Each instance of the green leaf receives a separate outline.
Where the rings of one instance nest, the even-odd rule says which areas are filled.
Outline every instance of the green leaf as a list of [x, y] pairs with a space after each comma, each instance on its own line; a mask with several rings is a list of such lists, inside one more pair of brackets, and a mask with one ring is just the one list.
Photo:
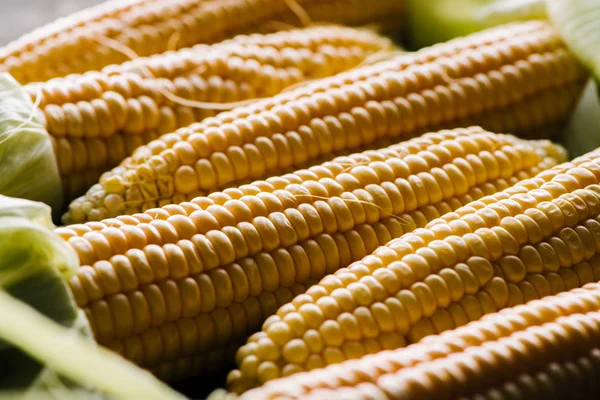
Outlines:
[[44, 227], [51, 229], [54, 227], [51, 217], [51, 209], [45, 204], [39, 202], [21, 199], [18, 199], [0, 195], [0, 218], [5, 217], [21, 217], [33, 222], [37, 223]]
[[0, 163], [2, 170], [0, 177], [0, 194], [20, 198], [41, 201], [49, 205], [58, 211], [62, 203], [62, 196], [61, 183], [56, 160], [50, 137], [40, 120], [36, 116], [34, 105], [29, 96], [21, 86], [7, 73], [0, 73]]
[[49, 229], [24, 218], [12, 217], [0, 217], [0, 288], [8, 290], [14, 285], [26, 279], [48, 271], [54, 271], [60, 273], [63, 277], [68, 278], [72, 275], [78, 266], [77, 256], [70, 247]]
[[[78, 317], [78, 311], [64, 280], [70, 278], [78, 267], [78, 258], [72, 249], [51, 231], [52, 225], [50, 207], [42, 203], [0, 196], [0, 289], [35, 308], [41, 313], [67, 328], [72, 327]], [[29, 386], [39, 375], [43, 366], [22, 352], [3, 341], [0, 335], [0, 388], [20, 388]]]
[[0, 399], [22, 400], [45, 399], [93, 399], [102, 400], [110, 398], [133, 399], [182, 399], [179, 395], [150, 375], [113, 352], [100, 347], [94, 342], [89, 324], [84, 312], [77, 307], [66, 282], [79, 267], [78, 258], [74, 251], [52, 231], [49, 207], [40, 203], [0, 196]]
[[546, 19], [545, 0], [408, 0], [408, 20], [410, 40], [413, 47], [418, 48], [432, 45], [436, 43], [445, 42], [453, 38], [463, 36], [498, 25], [510, 22], [534, 19]]
[[[74, 381], [99, 390], [114, 398], [123, 399], [168, 400], [178, 400], [184, 398], [160, 382], [149, 373], [124, 360], [121, 356], [99, 346], [74, 331], [65, 328], [39, 313], [33, 308], [0, 290], [0, 321], [0, 336], [36, 360], [45, 364], [51, 370]], [[25, 398], [27, 398], [27, 391], [23, 391]]]
[[600, 147], [600, 102], [597, 88], [594, 82], [590, 81], [573, 113], [572, 114], [562, 135], [562, 143], [567, 149], [571, 157], [577, 157]]
[[548, 0], [548, 11], [551, 19], [571, 49], [582, 62], [585, 65], [594, 72], [595, 78], [600, 80], [600, 0]]

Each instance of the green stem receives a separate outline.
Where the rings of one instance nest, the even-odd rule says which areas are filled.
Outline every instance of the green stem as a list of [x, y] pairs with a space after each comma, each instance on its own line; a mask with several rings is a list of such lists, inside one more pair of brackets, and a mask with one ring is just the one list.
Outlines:
[[93, 342], [60, 326], [17, 299], [0, 290], [0, 332], [0, 338], [14, 345], [49, 368], [74, 381], [102, 391], [115, 398], [124, 399], [169, 400], [181, 400], [183, 397], [156, 379], [149, 373], [131, 364], [115, 353], [98, 346]]

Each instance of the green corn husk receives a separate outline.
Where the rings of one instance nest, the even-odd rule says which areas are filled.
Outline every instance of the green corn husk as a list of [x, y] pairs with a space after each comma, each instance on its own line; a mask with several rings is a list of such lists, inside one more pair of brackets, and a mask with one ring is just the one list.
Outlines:
[[550, 18], [571, 50], [590, 71], [595, 78], [596, 86], [592, 81], [588, 86], [563, 135], [563, 141], [573, 156], [580, 155], [600, 146], [600, 96], [597, 85], [600, 81], [600, 0], [547, 0], [548, 13]]
[[495, 26], [510, 22], [534, 19], [547, 19], [545, 0], [425, 0], [408, 0], [408, 15], [407, 22], [409, 26], [409, 33], [412, 47], [419, 48], [432, 45], [436, 43], [445, 42], [453, 38], [466, 35]]
[[583, 64], [591, 70], [597, 80], [600, 80], [600, 0], [547, 0], [548, 11], [550, 18], [557, 28], [570, 48]]
[[183, 398], [151, 375], [112, 352], [99, 346], [94, 342], [87, 318], [82, 310], [78, 309], [66, 283], [79, 266], [77, 256], [72, 249], [53, 232], [49, 206], [39, 203], [0, 196], [0, 400], [75, 399], [93, 400], [118, 399], [178, 400]]
[[43, 125], [35, 115], [35, 109], [34, 104], [24, 90], [9, 73], [0, 73], [0, 194], [8, 196], [44, 202], [58, 211], [62, 203], [61, 181], [50, 137]]

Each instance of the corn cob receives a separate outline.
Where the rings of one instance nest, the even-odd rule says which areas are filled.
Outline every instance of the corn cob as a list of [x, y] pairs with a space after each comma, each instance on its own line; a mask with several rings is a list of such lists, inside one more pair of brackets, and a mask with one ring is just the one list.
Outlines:
[[339, 27], [317, 27], [265, 35], [242, 36], [214, 46], [203, 46], [108, 67], [102, 72], [54, 79], [44, 83], [26, 85], [26, 89], [34, 99], [40, 95], [40, 115], [53, 139], [66, 198], [70, 200], [84, 193], [106, 171], [118, 164], [138, 147], [163, 134], [216, 114], [211, 110], [181, 106], [167, 99], [163, 91], [191, 100], [207, 102], [231, 102], [275, 95], [289, 85], [334, 74], [351, 68], [364, 61], [372, 54], [393, 49], [391, 41], [370, 32]]
[[[144, 2], [131, 1], [119, 6], [114, 1], [107, 5], [80, 13], [44, 27], [6, 46], [0, 54], [0, 70], [9, 72], [22, 84], [94, 70], [125, 61], [125, 56], [115, 48], [99, 39], [107, 38], [128, 47], [141, 57], [166, 52], [173, 43], [179, 48], [188, 47], [201, 43], [214, 43], [241, 33], [261, 31], [269, 21], [297, 24], [298, 19], [290, 8], [288, 0], [153, 0]], [[395, 19], [395, 26], [401, 21], [402, 2], [377, 0], [366, 3], [358, 0], [297, 0], [298, 4], [316, 21], [329, 21], [357, 25]], [[338, 12], [334, 15], [327, 12], [334, 9]], [[175, 43], [173, 37], [179, 38]]]
[[482, 393], [478, 393], [471, 398], [475, 400], [493, 399], [498, 400], [508, 400], [518, 398], [530, 398], [554, 400], [590, 400], [598, 398], [600, 391], [598, 384], [600, 365], [600, 349], [594, 348], [587, 354], [578, 358], [562, 362], [553, 362], [547, 367], [534, 373], [522, 373], [512, 381], [509, 381]]
[[[483, 198], [431, 222], [427, 226], [392, 241], [363, 260], [324, 279], [266, 321], [261, 332], [254, 334], [238, 354], [239, 371], [231, 373], [231, 385], [237, 392], [261, 384], [266, 375], [258, 375], [258, 370], [267, 363], [271, 377], [285, 375], [343, 361], [383, 349], [402, 347], [406, 344], [477, 319], [485, 314], [549, 294], [556, 288], [571, 288], [593, 280], [592, 267], [585, 263], [598, 255], [600, 247], [600, 150], [546, 171], [509, 189]], [[327, 345], [324, 354], [316, 344]]]
[[[239, 305], [249, 303], [274, 313], [272, 294], [295, 285], [306, 285], [307, 280], [316, 280], [363, 257], [395, 237], [487, 194], [494, 193], [555, 164], [564, 155], [560, 148], [546, 141], [528, 142], [511, 136], [490, 134], [477, 127], [429, 134], [382, 150], [342, 157], [315, 167], [198, 198], [188, 203], [149, 210], [145, 213], [57, 229], [57, 233], [76, 250], [82, 266], [70, 283], [77, 304], [85, 310], [99, 343], [114, 349], [165, 379], [172, 379], [200, 372], [208, 350], [239, 340], [253, 331], [245, 322], [245, 317], [258, 324], [269, 314], [246, 310], [246, 317]], [[216, 326], [214, 336], [211, 330], [196, 331], [191, 320], [210, 322], [212, 317]], [[194, 346], [177, 345], [179, 337]]]
[[116, 165], [137, 148], [159, 137], [158, 133], [150, 132], [132, 135], [119, 134], [106, 138], [99, 137], [93, 138], [82, 138], [51, 136], [53, 146], [62, 180], [63, 199], [72, 199], [80, 195], [97, 182], [100, 176], [112, 166]]
[[[407, 58], [403, 56], [379, 66], [369, 67], [317, 82], [254, 104], [227, 112], [180, 130], [140, 148], [118, 167], [102, 176], [98, 185], [94, 185], [86, 195], [72, 203], [64, 222], [77, 222], [106, 218], [190, 199], [249, 178], [259, 179], [281, 169], [312, 162], [316, 158], [330, 152], [355, 149], [379, 139], [413, 135], [432, 126], [456, 125], [492, 111], [504, 111], [560, 88], [571, 87], [575, 93], [581, 88], [586, 75], [568, 52], [552, 28], [537, 22], [520, 25], [518, 39], [505, 32], [515, 26], [498, 29], [430, 50], [408, 59], [428, 58], [438, 54], [451, 54], [430, 62], [406, 65]], [[515, 116], [512, 120], [517, 132], [535, 130], [536, 117], [523, 121]], [[573, 102], [560, 112], [541, 123], [545, 125], [565, 119]]]
[[504, 110], [485, 112], [477, 117], [444, 126], [448, 128], [466, 126], [484, 126], [491, 132], [521, 132], [522, 136], [532, 139], [539, 138], [557, 138], [562, 131], [563, 125], [555, 123], [546, 124], [558, 115], [567, 117], [571, 108], [578, 100], [581, 94], [580, 86], [565, 85], [525, 99]]
[[510, 381], [504, 382], [495, 387], [469, 397], [474, 400], [495, 399], [499, 400], [521, 398], [529, 398], [555, 400], [590, 400], [598, 398], [600, 391], [598, 384], [600, 365], [600, 349], [594, 348], [583, 356], [559, 362], [553, 362], [546, 367], [533, 373], [522, 373]]
[[[426, 399], [449, 398], [478, 400], [528, 398], [532, 399], [583, 398], [592, 399], [598, 387], [592, 392], [575, 388], [576, 378], [586, 378], [577, 372], [581, 368], [587, 374], [591, 373], [589, 362], [595, 367], [594, 377], [600, 373], [600, 356], [598, 346], [600, 342], [600, 284], [595, 283], [576, 289], [485, 316], [480, 320], [436, 336], [431, 336], [408, 348], [382, 352], [322, 369], [268, 382], [262, 387], [248, 392], [239, 399], [324, 399], [328, 398], [369, 399]], [[600, 280], [600, 259], [595, 258], [592, 276], [594, 281]], [[544, 397], [549, 384], [557, 385], [551, 396]], [[548, 376], [557, 376], [563, 379], [548, 381]], [[586, 379], [588, 386], [594, 382]], [[556, 396], [562, 392], [564, 397]]]
[[[171, 51], [143, 58], [137, 58], [126, 62], [105, 67], [101, 70], [110, 75], [120, 75], [127, 72], [133, 72], [143, 76], [147, 75], [171, 79], [200, 69], [206, 74], [226, 71], [235, 75], [241, 73], [235, 69], [241, 67], [225, 58], [236, 57], [245, 60], [256, 60], [262, 64], [267, 64], [282, 68], [294, 67], [303, 69], [313, 79], [329, 76], [348, 68], [336, 66], [336, 62], [342, 65], [349, 56], [348, 52], [362, 55], [393, 50], [394, 46], [390, 40], [369, 30], [330, 25], [332, 26], [317, 26], [265, 34], [238, 35], [230, 39], [212, 45], [202, 44], [176, 51]], [[242, 75], [243, 78], [251, 80], [251, 76]], [[205, 54], [220, 51], [217, 55]]]

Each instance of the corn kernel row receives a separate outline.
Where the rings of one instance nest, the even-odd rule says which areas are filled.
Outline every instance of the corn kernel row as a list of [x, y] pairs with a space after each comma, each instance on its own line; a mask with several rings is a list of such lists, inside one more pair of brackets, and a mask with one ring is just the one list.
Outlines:
[[[476, 128], [460, 129], [433, 133], [376, 151], [370, 151], [337, 158], [332, 161], [293, 173], [228, 189], [178, 205], [166, 205], [161, 209], [150, 209], [146, 213], [120, 217], [104, 221], [71, 226], [65, 233], [65, 240], [72, 236], [80, 236], [91, 230], [100, 230], [108, 227], [143, 223], [158, 219], [166, 220], [174, 226], [168, 230], [177, 232], [182, 229], [176, 227], [177, 215], [192, 217], [198, 233], [206, 233], [210, 230], [250, 221], [255, 217], [264, 216], [306, 203], [312, 203], [320, 197], [338, 196], [347, 191], [358, 189], [372, 183], [380, 183], [394, 180], [396, 175], [403, 178], [452, 161], [454, 157], [463, 157], [483, 151], [494, 152], [506, 145], [526, 146], [533, 145], [526, 153], [525, 165], [515, 159], [518, 155], [485, 154], [487, 166], [492, 168], [490, 179], [512, 176], [513, 172], [536, 165], [545, 156], [558, 161], [564, 157], [561, 148], [546, 141], [524, 142], [505, 135], [493, 135]], [[93, 253], [79, 253], [82, 263], [94, 263]], [[167, 235], [171, 242], [176, 241], [179, 236]], [[424, 152], [425, 161], [414, 156]], [[108, 201], [118, 201], [118, 196], [108, 197]], [[191, 214], [200, 210], [208, 210], [209, 214], [201, 213]], [[156, 238], [152, 243], [161, 244], [161, 238]], [[449, 174], [456, 177], [456, 169]], [[438, 174], [437, 179], [445, 179]]]
[[[188, 74], [192, 71], [202, 69], [207, 74], [223, 73], [228, 67], [223, 57], [214, 57], [207, 53], [212, 52], [226, 56], [257, 61], [261, 64], [284, 68], [295, 67], [304, 63], [312, 68], [304, 66], [300, 69], [311, 71], [311, 76], [322, 77], [331, 75], [326, 64], [340, 62], [334, 57], [339, 55], [331, 51], [335, 49], [349, 49], [357, 47], [366, 52], [378, 53], [393, 50], [394, 46], [389, 39], [367, 30], [332, 25], [330, 26], [317, 26], [265, 34], [256, 33], [236, 36], [230, 39], [210, 45], [202, 44], [176, 51], [171, 51], [148, 57], [139, 58], [119, 64], [105, 67], [101, 71], [109, 75], [119, 75], [130, 72], [145, 76], [171, 79]], [[305, 58], [309, 54], [313, 55], [312, 59]]]
[[[229, 190], [177, 206], [173, 205], [131, 216], [57, 229], [58, 233], [76, 250], [83, 265], [70, 283], [77, 304], [85, 310], [100, 344], [138, 340], [150, 328], [157, 328], [167, 323], [209, 314], [220, 309], [227, 311], [253, 297], [321, 278], [367, 255], [378, 247], [412, 229], [489, 193], [493, 193], [556, 163], [564, 155], [560, 149], [546, 141], [529, 142], [506, 135], [493, 135], [475, 127], [425, 135], [380, 151], [372, 151], [340, 158], [306, 170]], [[252, 331], [232, 325], [223, 340], [238, 340]], [[202, 346], [212, 346], [211, 338], [203, 338]], [[169, 365], [174, 365], [175, 359], [166, 359]]]
[[[17, 66], [22, 63], [27, 63], [27, 59], [32, 62], [36, 52], [44, 48], [46, 42], [53, 41], [62, 36], [65, 36], [83, 27], [88, 27], [91, 25], [120, 18], [128, 14], [143, 3], [149, 5], [164, 0], [109, 0], [98, 5], [59, 19], [53, 23], [46, 25], [20, 37], [16, 40], [3, 47], [0, 51], [0, 60], [2, 63], [2, 70], [9, 72], [14, 76], [19, 74]], [[23, 77], [18, 77], [21, 82], [26, 83], [29, 79], [20, 79]], [[45, 80], [43, 78], [34, 80]], [[69, 73], [65, 71], [64, 74]]]
[[[442, 396], [442, 388], [449, 391], [444, 393], [448, 398], [491, 399], [516, 398], [514, 390], [534, 390], [528, 395], [541, 393], [543, 384], [535, 384], [530, 380], [525, 380], [527, 376], [543, 379], [545, 373], [561, 374], [561, 365], [591, 354], [596, 354], [594, 341], [586, 340], [582, 343], [575, 343], [582, 338], [572, 328], [598, 324], [598, 311], [600, 307], [600, 287], [596, 282], [577, 289], [484, 316], [480, 320], [436, 336], [431, 336], [416, 344], [403, 349], [387, 351], [334, 365], [318, 371], [302, 373], [270, 382], [241, 396], [242, 399], [341, 398], [364, 399], [406, 399], [437, 398]], [[491, 362], [511, 353], [517, 357], [503, 360], [509, 363], [494, 371]], [[543, 348], [551, 343], [552, 337], [562, 340], [560, 351], [556, 348]], [[467, 374], [461, 377], [452, 372], [461, 369]], [[499, 343], [511, 344], [500, 353]], [[530, 333], [543, 334], [533, 341]], [[473, 369], [478, 364], [487, 366], [482, 369]], [[560, 325], [567, 330], [556, 330]], [[528, 338], [524, 341], [514, 340]], [[572, 347], [567, 346], [569, 340]], [[541, 346], [534, 351], [535, 346]]]
[[[187, 100], [220, 103], [272, 96], [287, 87], [307, 79], [319, 77], [323, 73], [336, 73], [354, 67], [370, 54], [357, 46], [349, 48], [324, 47], [315, 53], [297, 51], [298, 64], [288, 67], [276, 67], [269, 64], [262, 64], [252, 59], [248, 60], [221, 54], [210, 54], [226, 65], [222, 70], [192, 73], [176, 77], [171, 81], [164, 78], [145, 78], [133, 73], [125, 73], [118, 75], [93, 74], [58, 79], [27, 87], [33, 97], [37, 94], [38, 88], [42, 90], [41, 114], [51, 135], [61, 137], [65, 136], [78, 138], [109, 137], [121, 131], [130, 134], [137, 134], [149, 130], [165, 133], [201, 120], [202, 115], [212, 115], [206, 110], [200, 110], [197, 118], [193, 116], [197, 111], [190, 107], [179, 106], [192, 115], [191, 119], [178, 121], [176, 113], [177, 105], [169, 101], [161, 91], [167, 91]], [[340, 62], [329, 64], [330, 71], [319, 71], [310, 60], [318, 59], [320, 50], [330, 53]], [[255, 49], [261, 52], [265, 49]]]
[[[101, 222], [71, 225], [67, 230], [61, 229], [57, 231], [67, 239], [72, 236], [81, 236], [88, 232], [126, 225], [133, 225], [158, 219], [166, 220], [175, 215], [191, 216], [194, 211], [205, 210], [210, 207], [219, 224], [229, 221], [226, 225], [211, 225], [208, 221], [204, 221], [198, 232], [205, 233], [211, 229], [234, 225], [238, 222], [248, 221], [257, 216], [266, 216], [271, 213], [284, 211], [284, 204], [288, 205], [289, 201], [279, 190], [293, 184], [315, 185], [312, 181], [319, 182], [326, 178], [335, 178], [357, 166], [368, 165], [373, 162], [413, 155], [446, 141], [457, 140], [463, 144], [469, 135], [478, 140], [476, 134], [485, 133], [480, 127], [449, 130], [424, 135], [399, 144], [379, 149], [378, 151], [368, 150], [364, 152], [341, 156], [314, 166], [279, 176], [274, 176], [263, 181], [257, 181], [226, 189], [222, 192], [213, 193], [206, 197], [200, 197], [181, 204], [166, 204], [161, 208], [148, 209], [145, 213], [108, 219]], [[238, 212], [232, 221], [228, 217], [229, 213], [235, 212], [234, 203], [227, 203], [232, 200], [239, 200], [245, 196], [253, 196], [252, 203], [247, 203], [253, 213], [250, 219], [238, 220], [241, 216]], [[492, 143], [507, 143], [507, 137], [487, 135]], [[553, 147], [539, 142], [546, 152], [550, 152]], [[93, 262], [93, 261], [80, 253], [81, 262]], [[558, 159], [564, 156], [557, 153], [548, 156]], [[486, 143], [485, 134], [482, 140], [482, 146]], [[314, 192], [322, 195], [325, 189]], [[266, 193], [274, 194], [278, 198], [273, 198]], [[226, 206], [227, 210], [223, 210], [218, 206]], [[249, 202], [251, 198], [245, 197], [244, 201]], [[560, 152], [560, 147], [555, 148]], [[312, 200], [308, 197], [305, 201]]]
[[533, 35], [526, 48], [516, 42], [500, 41], [489, 46], [466, 50], [434, 62], [411, 66], [401, 71], [387, 71], [323, 92], [318, 89], [302, 88], [272, 98], [181, 130], [140, 148], [116, 170], [103, 175], [100, 184], [91, 188], [87, 195], [72, 203], [65, 221], [82, 221], [119, 215], [126, 211], [124, 206], [107, 208], [106, 201], [108, 196], [121, 198], [120, 203], [142, 211], [149, 202], [173, 202], [173, 198], [193, 198], [240, 180], [251, 178], [258, 179], [271, 171], [306, 163], [328, 152], [357, 148], [379, 139], [411, 134], [418, 130], [480, 115], [486, 111], [504, 109], [552, 88], [566, 86], [580, 87], [584, 75], [581, 69], [550, 29], [541, 34]]
[[[260, 326], [247, 326], [237, 313], [240, 302], [246, 303], [256, 297], [261, 302], [274, 298], [270, 293], [287, 293], [287, 286], [308, 285], [309, 279], [326, 275], [355, 260], [365, 256], [382, 244], [403, 232], [398, 222], [392, 219], [372, 225], [365, 224], [352, 231], [331, 235], [324, 234], [304, 241], [288, 250], [279, 249], [269, 253], [261, 253], [253, 257], [247, 257], [225, 267], [177, 281], [169, 280], [154, 284], [144, 285], [133, 293], [131, 302], [120, 294], [110, 295], [105, 299], [94, 301], [84, 309], [95, 330], [95, 336], [99, 343], [118, 348], [142, 337], [146, 331], [139, 332], [150, 327], [160, 328], [167, 323], [193, 317], [204, 321], [202, 315], [218, 315], [221, 329], [218, 336], [203, 335], [199, 340], [195, 355], [202, 355], [220, 341], [230, 342], [245, 338]], [[178, 359], [182, 354], [162, 352], [162, 347], [153, 347], [151, 354], [159, 353], [169, 365]], [[268, 314], [263, 314], [255, 319], [259, 324]], [[274, 304], [268, 309], [272, 315], [278, 307]], [[286, 303], [293, 297], [287, 296], [282, 304]], [[335, 251], [340, 251], [339, 256], [332, 256]], [[187, 336], [193, 333], [189, 332], [182, 333]], [[137, 297], [138, 303], [132, 300]], [[279, 273], [277, 267], [283, 269]]]
[[[281, 288], [271, 292], [265, 291], [256, 297], [250, 297], [240, 302], [232, 303], [228, 308], [217, 308], [209, 313], [203, 313], [192, 317], [186, 316], [174, 321], [148, 328], [141, 334], [128, 337], [123, 340], [115, 340], [105, 343], [107, 347], [139, 365], [150, 369], [158, 376], [165, 380], [173, 380], [180, 376], [192, 376], [198, 372], [205, 372], [217, 370], [232, 359], [240, 339], [260, 328], [260, 324], [279, 307], [288, 302], [295, 296], [303, 292], [315, 282], [309, 280], [302, 284], [297, 283], [289, 287]], [[222, 355], [225, 350], [228, 356], [220, 359], [212, 359], [217, 353]], [[96, 321], [90, 311], [86, 309], [90, 322]], [[129, 299], [135, 303], [135, 294], [129, 294]], [[181, 362], [189, 365], [184, 368], [180, 367]], [[189, 363], [201, 363], [195, 367]], [[210, 359], [209, 363], [201, 362]]]
[[530, 398], [560, 400], [585, 400], [597, 398], [600, 394], [600, 389], [597, 383], [600, 376], [600, 350], [594, 348], [588, 353], [576, 359], [551, 363], [544, 368], [533, 373], [523, 373], [508, 381], [469, 397], [474, 400], [507, 400], [517, 398]]
[[[24, 86], [33, 99], [39, 101], [39, 116], [53, 139], [59, 143], [56, 154], [60, 173], [63, 180], [65, 197], [69, 200], [81, 195], [94, 184], [102, 173], [117, 165], [137, 148], [166, 133], [216, 115], [215, 110], [176, 104], [167, 97], [167, 92], [186, 100], [213, 103], [227, 103], [272, 96], [291, 85], [347, 70], [366, 60], [369, 55], [394, 48], [389, 40], [367, 31], [341, 27], [316, 27], [272, 34], [236, 37], [225, 43], [188, 49], [107, 67], [104, 72], [91, 72]], [[84, 172], [96, 179], [80, 179]], [[296, 35], [306, 40], [291, 40]]]
[[[111, 4], [115, 9], [111, 11], [103, 8], [85, 12], [46, 26], [8, 45], [0, 55], [0, 70], [10, 72], [20, 83], [38, 82], [75, 73], [98, 70], [108, 65], [126, 61], [126, 57], [120, 52], [98, 39], [103, 37], [126, 46], [142, 57], [165, 52], [172, 42], [179, 49], [201, 43], [214, 43], [237, 34], [267, 30], [268, 21], [298, 24], [298, 20], [285, 0], [223, 0], [218, 2], [203, 0], [155, 0], [144, 2], [129, 2], [124, 5]], [[402, 2], [393, 2], [377, 0], [366, 3], [353, 0], [298, 0], [299, 5], [320, 22], [332, 21], [355, 25], [377, 22], [380, 18], [389, 21], [395, 19], [393, 26], [398, 27], [403, 6]], [[321, 7], [340, 10], [337, 14], [323, 13]], [[314, 16], [311, 9], [316, 6]]]
[[[177, 206], [173, 205], [139, 214], [83, 225], [74, 225], [56, 231], [77, 250], [82, 265], [91, 265], [100, 260], [124, 253], [132, 247], [142, 249], [147, 245], [164, 245], [229, 227], [233, 228], [243, 223], [256, 224], [255, 229], [266, 230], [261, 236], [268, 237], [267, 231], [282, 232], [285, 247], [308, 235], [350, 229], [353, 224], [376, 221], [382, 217], [406, 213], [471, 193], [474, 187], [481, 187], [484, 194], [493, 188], [485, 189], [485, 184], [500, 179], [509, 179], [540, 164], [546, 166], [564, 156], [560, 148], [546, 141], [528, 142], [505, 135], [494, 135], [474, 128], [434, 133], [379, 151], [371, 151], [348, 157], [342, 157], [311, 169], [245, 185]], [[246, 244], [256, 252], [279, 244], [259, 242]], [[283, 221], [291, 221], [287, 224], [297, 230], [296, 235], [284, 234], [290, 230], [284, 227]], [[304, 215], [305, 223], [300, 223], [299, 215]], [[266, 222], [269, 217], [275, 222]], [[312, 211], [316, 206], [317, 215]]]
[[[510, 298], [512, 304], [535, 297], [536, 286], [550, 288], [535, 274], [541, 271], [553, 271], [586, 261], [598, 253], [600, 241], [597, 218], [600, 214], [600, 159], [595, 152], [587, 156], [540, 173], [537, 177], [524, 181], [509, 189], [483, 198], [428, 224], [427, 229], [419, 229], [389, 243], [361, 261], [326, 278], [280, 310], [263, 325], [263, 331], [250, 338], [248, 347], [242, 347], [238, 360], [242, 373], [234, 372], [231, 381], [236, 391], [261, 383], [257, 375], [258, 368], [266, 361], [277, 367], [278, 375], [309, 369], [308, 360], [315, 355], [320, 357], [320, 348], [311, 348], [304, 335], [327, 326], [330, 333], [346, 331], [340, 320], [357, 312], [380, 313], [383, 323], [396, 322], [387, 326], [408, 342], [436, 333], [436, 327], [429, 318], [438, 310], [448, 307], [453, 296], [451, 288], [466, 284], [465, 278], [457, 280], [441, 276], [443, 271], [477, 267], [489, 273], [488, 279], [497, 286], [482, 298], [469, 300], [484, 313], [507, 306]], [[562, 274], [565, 286], [583, 281], [593, 275], [585, 265], [573, 273]], [[345, 357], [339, 348], [349, 339], [342, 335], [342, 342], [332, 347], [337, 357], [330, 357], [325, 364], [342, 361]], [[266, 337], [278, 351], [262, 352], [254, 343]], [[304, 322], [294, 331], [284, 318], [295, 318]], [[392, 310], [385, 302], [390, 299], [402, 306]], [[374, 330], [367, 335], [380, 335], [383, 328], [373, 324]], [[515, 293], [514, 282], [528, 281], [517, 288], [522, 294]]]
[[138, 135], [116, 135], [106, 139], [100, 138], [81, 139], [50, 136], [61, 176], [62, 182], [62, 188], [65, 198], [71, 199], [80, 195], [97, 182], [99, 177], [104, 173], [109, 165], [116, 165], [129, 154], [133, 152], [138, 147], [160, 136], [151, 132]]

